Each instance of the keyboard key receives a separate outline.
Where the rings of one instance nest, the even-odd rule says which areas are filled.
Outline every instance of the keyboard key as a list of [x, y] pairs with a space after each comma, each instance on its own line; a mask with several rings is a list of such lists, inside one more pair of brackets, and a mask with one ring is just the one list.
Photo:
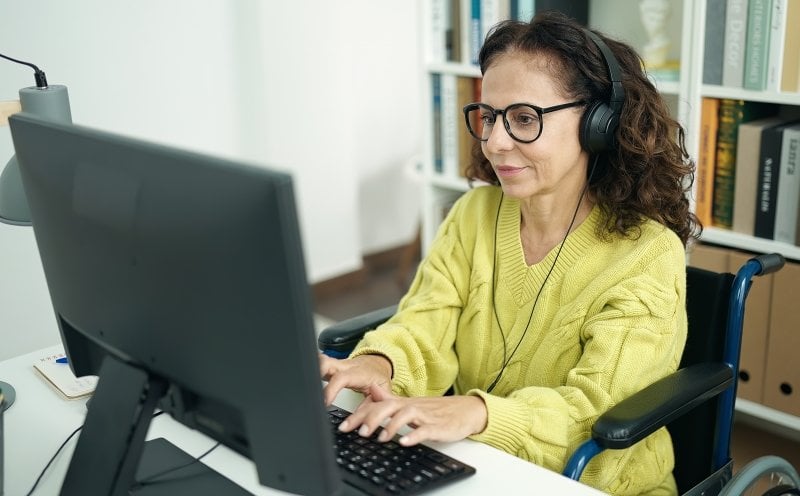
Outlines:
[[403, 447], [396, 442], [397, 436], [392, 440], [385, 442], [377, 442], [378, 429], [371, 437], [363, 437], [354, 432], [344, 433], [339, 431], [337, 427], [350, 413], [332, 406], [328, 411], [335, 440], [336, 463], [341, 468], [343, 480], [368, 494], [376, 496], [398, 495], [416, 495], [439, 486], [459, 480], [475, 473], [475, 469], [426, 445], [418, 445], [411, 447]]

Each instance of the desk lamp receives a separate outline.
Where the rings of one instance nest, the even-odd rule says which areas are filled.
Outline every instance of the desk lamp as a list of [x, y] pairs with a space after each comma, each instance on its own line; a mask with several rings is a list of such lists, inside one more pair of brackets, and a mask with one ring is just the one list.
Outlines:
[[[19, 89], [20, 99], [18, 108], [15, 102], [7, 103], [0, 108], [10, 109], [9, 114], [18, 109], [54, 121], [71, 123], [71, 113], [66, 85], [47, 85], [46, 74], [33, 64], [25, 62], [0, 54], [0, 58], [28, 66], [34, 69], [36, 86]], [[20, 226], [31, 226], [31, 218], [29, 209], [22, 185], [19, 168], [15, 154], [10, 159], [0, 175], [0, 222]], [[5, 400], [0, 408], [4, 410], [10, 407], [15, 398], [15, 390], [10, 384], [0, 381], [0, 389]], [[7, 115], [2, 115], [0, 119], [0, 125], [5, 124], [7, 120]]]

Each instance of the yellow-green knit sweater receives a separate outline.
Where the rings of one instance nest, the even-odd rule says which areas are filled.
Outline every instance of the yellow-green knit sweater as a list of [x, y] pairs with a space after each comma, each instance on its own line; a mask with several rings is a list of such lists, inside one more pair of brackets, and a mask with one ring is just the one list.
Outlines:
[[[532, 305], [558, 252], [557, 246], [540, 262], [530, 267], [525, 263], [520, 237], [520, 213], [518, 201], [502, 196], [498, 187], [479, 187], [465, 194], [451, 209], [396, 314], [390, 321], [366, 335], [353, 354], [382, 353], [393, 362], [393, 392], [407, 396], [442, 395], [452, 384], [457, 394], [480, 395], [488, 409], [488, 427], [473, 438], [560, 473], [570, 453], [588, 437], [595, 418], [614, 404], [677, 369], [686, 336], [684, 248], [677, 235], [657, 222], [645, 221], [638, 239], [600, 240], [595, 233], [599, 220], [598, 206], [567, 239], [531, 316]], [[628, 450], [606, 451], [591, 461], [580, 480], [611, 494], [675, 494], [672, 441], [663, 428]], [[485, 393], [516, 344], [520, 343], [493, 392]]]

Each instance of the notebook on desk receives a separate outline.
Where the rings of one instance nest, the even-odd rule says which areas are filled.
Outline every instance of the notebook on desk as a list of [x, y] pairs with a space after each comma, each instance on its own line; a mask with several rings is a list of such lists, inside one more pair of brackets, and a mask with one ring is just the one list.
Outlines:
[[67, 399], [76, 399], [90, 395], [95, 389], [97, 382], [97, 376], [86, 376], [78, 378], [73, 373], [69, 365], [66, 361], [66, 355], [63, 353], [57, 353], [38, 358], [33, 365], [37, 372], [54, 388]]

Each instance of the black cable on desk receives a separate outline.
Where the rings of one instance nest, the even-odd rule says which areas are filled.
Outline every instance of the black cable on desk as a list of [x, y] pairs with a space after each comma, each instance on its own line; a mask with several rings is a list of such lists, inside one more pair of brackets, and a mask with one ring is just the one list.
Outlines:
[[[137, 482], [134, 486], [136, 488], [168, 481], [171, 479], [163, 480], [156, 480], [168, 474], [186, 467], [198, 462], [203, 458], [215, 450], [221, 444], [218, 442], [205, 452], [191, 461], [162, 471], [151, 476], [142, 481]], [[83, 427], [83, 424], [72, 432], [62, 443], [42, 470], [26, 496], [31, 496], [34, 492], [47, 470], [51, 465], [66, 445]], [[159, 411], [153, 414], [153, 418], [165, 413], [163, 411]]]
[[64, 441], [59, 447], [51, 458], [47, 463], [37, 478], [32, 487], [26, 496], [31, 496], [33, 493], [47, 470], [65, 446], [71, 439], [76, 434], [81, 430], [83, 426], [81, 425], [72, 432]]

